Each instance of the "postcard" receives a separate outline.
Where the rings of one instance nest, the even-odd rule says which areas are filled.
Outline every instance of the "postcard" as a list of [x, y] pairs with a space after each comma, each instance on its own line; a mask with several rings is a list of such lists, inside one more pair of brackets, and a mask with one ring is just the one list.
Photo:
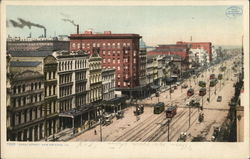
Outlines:
[[107, 1], [2, 1], [1, 6], [1, 145], [2, 158], [249, 158], [249, 5], [248, 1]]

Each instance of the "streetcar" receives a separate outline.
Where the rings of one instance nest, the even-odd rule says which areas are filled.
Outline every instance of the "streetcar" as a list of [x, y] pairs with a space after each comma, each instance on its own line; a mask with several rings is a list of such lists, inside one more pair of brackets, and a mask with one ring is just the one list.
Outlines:
[[154, 105], [154, 114], [158, 114], [162, 113], [165, 109], [165, 104], [162, 102], [160, 102]]
[[206, 87], [206, 82], [202, 81], [199, 81], [199, 86], [202, 87]]
[[210, 76], [210, 80], [213, 79], [215, 79], [215, 74], [211, 74]]
[[192, 96], [194, 93], [194, 89], [190, 88], [187, 92], [187, 96]]
[[205, 96], [206, 94], [206, 88], [201, 88], [199, 91], [199, 96]]
[[210, 87], [214, 87], [218, 82], [217, 79], [214, 79], [210, 81]]
[[177, 111], [177, 106], [171, 106], [167, 108], [166, 113], [166, 118], [172, 118], [176, 115]]

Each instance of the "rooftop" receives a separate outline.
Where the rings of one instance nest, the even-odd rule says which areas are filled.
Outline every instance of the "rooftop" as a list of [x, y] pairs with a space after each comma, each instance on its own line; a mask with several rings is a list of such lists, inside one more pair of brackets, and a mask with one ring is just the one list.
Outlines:
[[49, 55], [52, 55], [52, 51], [50, 50], [36, 50], [34, 51], [9, 51], [8, 53], [13, 57], [45, 57]]
[[39, 65], [40, 63], [41, 65], [41, 62], [27, 61], [11, 61], [10, 63], [10, 67], [35, 67]]

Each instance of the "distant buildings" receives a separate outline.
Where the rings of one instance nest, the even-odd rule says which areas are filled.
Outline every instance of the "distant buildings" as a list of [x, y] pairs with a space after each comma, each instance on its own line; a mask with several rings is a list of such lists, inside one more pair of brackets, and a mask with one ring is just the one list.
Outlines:
[[185, 42], [179, 41], [175, 44], [180, 45], [186, 44], [188, 45], [190, 49], [204, 49], [208, 55], [209, 62], [213, 61], [212, 60], [212, 43], [210, 42]]
[[19, 38], [14, 38], [8, 37], [7, 40], [7, 51], [25, 51], [44, 50], [42, 51], [48, 50], [54, 51], [57, 50], [68, 50], [69, 48], [69, 41], [61, 38], [59, 40], [57, 37], [53, 38], [28, 38], [22, 39], [18, 37]]
[[186, 44], [181, 44], [175, 45], [177, 44], [174, 44], [170, 45], [160, 45], [153, 50], [149, 52], [148, 51], [148, 55], [177, 55], [181, 57], [182, 59], [187, 60], [188, 60], [189, 50], [190, 49], [188, 45]]
[[140, 85], [139, 82], [139, 39], [142, 37], [137, 34], [113, 34], [109, 31], [107, 31], [102, 34], [95, 34], [90, 31], [86, 31], [82, 34], [72, 34], [69, 36], [70, 40], [70, 51], [83, 50], [89, 54], [93, 54], [96, 49], [98, 50], [99, 54], [102, 58], [102, 68], [111, 68], [116, 69], [116, 89], [121, 91], [125, 94], [129, 96], [131, 95], [134, 88]]

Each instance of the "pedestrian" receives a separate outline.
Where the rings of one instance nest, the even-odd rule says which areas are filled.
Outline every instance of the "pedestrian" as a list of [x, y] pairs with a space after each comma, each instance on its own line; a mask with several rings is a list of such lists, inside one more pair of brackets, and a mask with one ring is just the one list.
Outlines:
[[97, 131], [95, 130], [94, 129], [94, 134], [97, 135]]

